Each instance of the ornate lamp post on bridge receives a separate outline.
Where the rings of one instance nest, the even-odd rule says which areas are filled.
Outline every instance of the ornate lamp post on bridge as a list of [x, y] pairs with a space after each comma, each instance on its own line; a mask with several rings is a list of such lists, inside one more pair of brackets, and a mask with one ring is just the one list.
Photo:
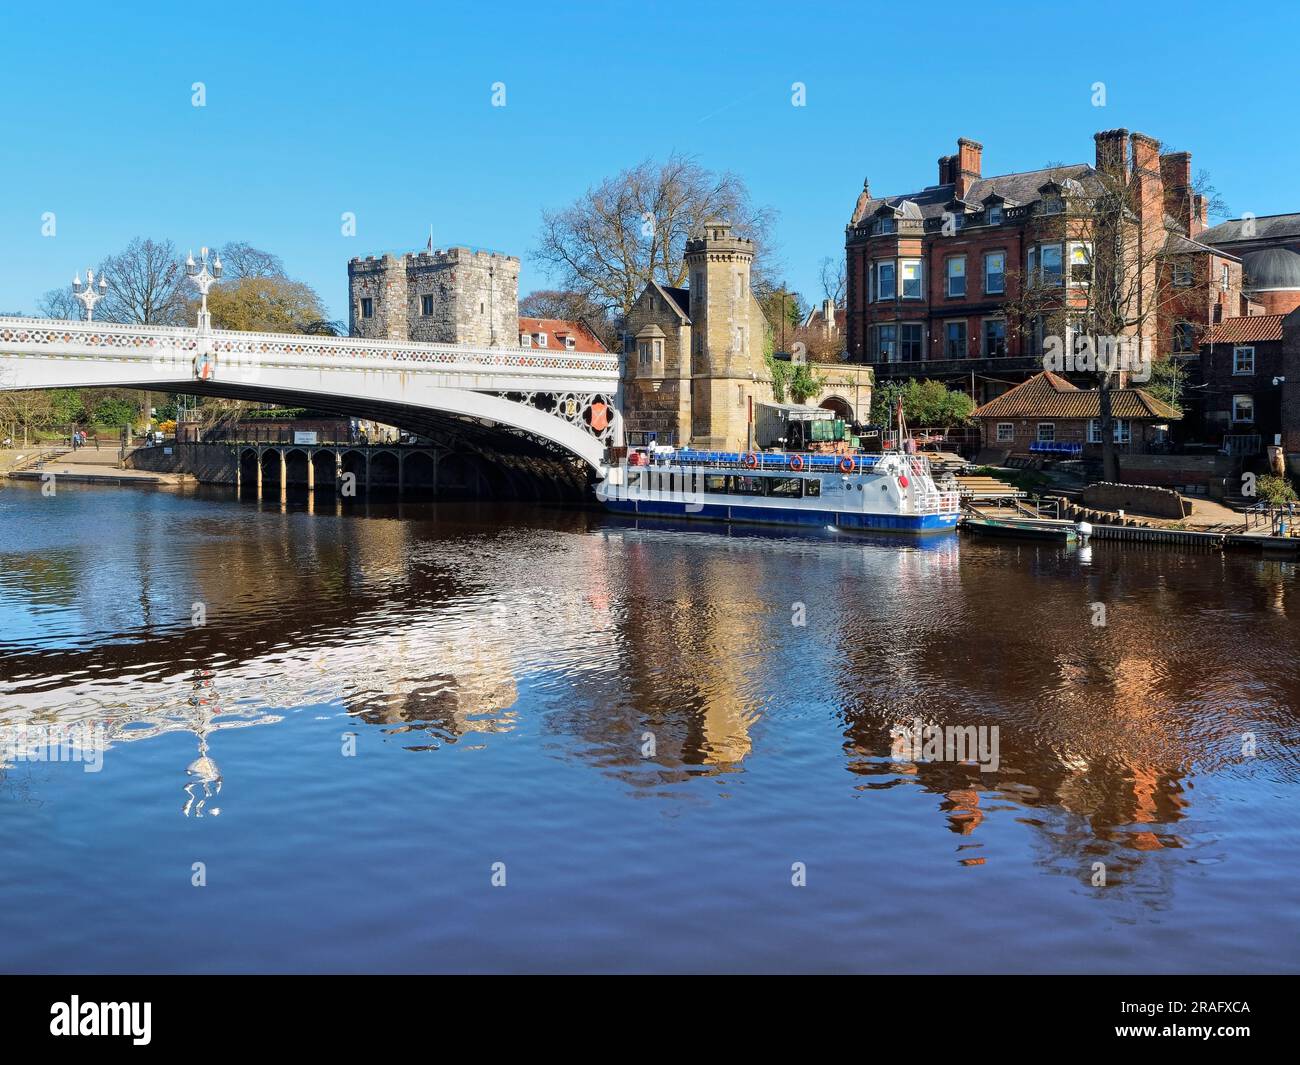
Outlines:
[[96, 303], [106, 295], [108, 284], [106, 279], [101, 276], [97, 290], [95, 283], [94, 271], [88, 268], [86, 282], [84, 288], [79, 275], [74, 276], [73, 289], [75, 298], [82, 303], [85, 309], [87, 321], [93, 321], [93, 310]]
[[214, 259], [209, 268], [208, 255], [209, 248], [203, 247], [197, 264], [191, 251], [186, 259], [186, 275], [197, 285], [202, 297], [201, 308], [198, 315], [198, 328], [201, 333], [207, 333], [210, 329], [210, 315], [207, 308], [207, 295], [212, 286], [221, 276], [223, 269], [219, 254], [214, 254]]

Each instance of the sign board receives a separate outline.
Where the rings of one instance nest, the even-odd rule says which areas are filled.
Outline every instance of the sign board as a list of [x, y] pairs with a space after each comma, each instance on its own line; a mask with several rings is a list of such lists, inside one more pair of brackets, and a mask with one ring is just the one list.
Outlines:
[[316, 445], [318, 442], [318, 433], [315, 431], [301, 431], [295, 430], [293, 433], [293, 444]]
[[164, 456], [169, 456], [173, 454], [173, 448], [169, 447], [164, 447], [163, 452]]

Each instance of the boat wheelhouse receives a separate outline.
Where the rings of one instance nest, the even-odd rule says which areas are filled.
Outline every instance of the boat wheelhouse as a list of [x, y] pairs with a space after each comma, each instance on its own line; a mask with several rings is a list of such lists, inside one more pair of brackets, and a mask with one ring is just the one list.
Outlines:
[[629, 515], [721, 521], [825, 526], [848, 529], [918, 533], [941, 532], [956, 528], [960, 508], [958, 492], [940, 490], [933, 480], [927, 459], [922, 455], [893, 453], [721, 452], [656, 448], [630, 449], [625, 459], [612, 468], [597, 488], [598, 499], [612, 511]]

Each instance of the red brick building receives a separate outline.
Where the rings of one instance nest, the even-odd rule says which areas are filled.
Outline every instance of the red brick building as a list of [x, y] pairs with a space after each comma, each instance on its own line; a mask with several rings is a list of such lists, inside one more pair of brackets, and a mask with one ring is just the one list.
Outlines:
[[866, 182], [846, 231], [847, 286], [846, 345], [851, 360], [876, 364], [878, 380], [913, 377], [940, 379], [985, 401], [1044, 368], [1044, 324], [1008, 312], [1023, 295], [1025, 277], [1036, 286], [1059, 285], [1064, 308], [1092, 281], [1093, 233], [1089, 207], [1109, 186], [1124, 189], [1130, 206], [1125, 219], [1139, 234], [1137, 244], [1159, 252], [1143, 262], [1141, 284], [1148, 304], [1159, 290], [1171, 293], [1143, 326], [1144, 350], [1159, 359], [1178, 350], [1195, 357], [1198, 334], [1219, 315], [1242, 313], [1240, 259], [1197, 239], [1205, 224], [1205, 201], [1192, 187], [1190, 154], [1162, 153], [1154, 138], [1120, 129], [1095, 134], [1095, 161], [984, 177], [981, 144], [962, 137], [957, 153], [939, 158], [938, 183], [915, 192], [874, 198]]
[[1284, 329], [1289, 317], [1295, 319], [1291, 326], [1293, 333], [1300, 333], [1300, 313], [1225, 318], [1208, 329], [1201, 342], [1199, 373], [1190, 392], [1198, 437], [1206, 442], [1219, 444], [1231, 454], [1252, 455], [1277, 442], [1283, 433], [1283, 395], [1288, 379], [1284, 349]]

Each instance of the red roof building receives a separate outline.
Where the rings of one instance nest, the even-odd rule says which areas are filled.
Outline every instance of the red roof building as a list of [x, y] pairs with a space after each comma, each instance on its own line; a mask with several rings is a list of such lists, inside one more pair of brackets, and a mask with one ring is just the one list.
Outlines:
[[592, 330], [581, 321], [558, 319], [519, 317], [520, 347], [553, 350], [568, 350], [581, 353], [604, 354], [608, 350]]
[[[983, 446], [1017, 455], [1043, 455], [1063, 457], [1100, 456], [1102, 441], [1100, 427], [1100, 392], [1096, 389], [1080, 389], [1055, 373], [1044, 371], [974, 410], [972, 416], [980, 423]], [[1157, 427], [1181, 419], [1181, 412], [1139, 388], [1110, 389], [1113, 438], [1121, 452], [1144, 454], [1157, 437]]]

